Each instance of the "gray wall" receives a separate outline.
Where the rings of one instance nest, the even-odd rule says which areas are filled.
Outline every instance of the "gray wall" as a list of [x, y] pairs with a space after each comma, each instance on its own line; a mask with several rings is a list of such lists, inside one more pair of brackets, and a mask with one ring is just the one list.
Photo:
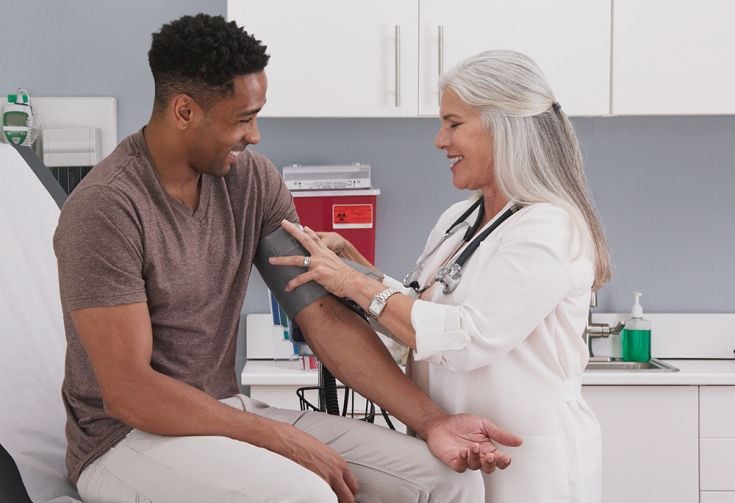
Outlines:
[[[604, 220], [616, 270], [615, 278], [597, 296], [600, 311], [626, 312], [632, 304], [632, 290], [642, 291], [644, 310], [660, 312], [735, 312], [735, 293], [730, 286], [735, 278], [735, 154], [731, 145], [735, 139], [735, 117], [679, 117], [573, 118], [584, 153], [589, 180], [600, 214]], [[391, 275], [402, 277], [412, 265], [433, 222], [447, 205], [465, 196], [453, 189], [445, 155], [432, 146], [438, 120], [434, 119], [260, 119], [263, 139], [256, 149], [268, 155], [279, 166], [294, 163], [322, 163], [367, 162], [373, 166], [375, 185], [381, 189], [377, 210], [376, 265]], [[253, 290], [246, 308], [266, 308], [263, 294]]]
[[226, 0], [129, 0], [111, 1], [79, 0], [33, 0], [21, 2], [2, 1], [0, 15], [0, 35], [8, 44], [5, 50], [0, 51], [0, 93], [6, 94], [18, 87], [26, 88], [32, 96], [115, 96], [118, 100], [118, 135], [122, 138], [143, 126], [150, 116], [153, 93], [153, 81], [148, 67], [147, 56], [152, 34], [163, 24], [183, 15], [201, 12], [216, 15], [226, 15]]
[[[628, 311], [633, 289], [644, 292], [644, 309], [661, 312], [735, 312], [735, 294], [730, 287], [735, 275], [735, 198], [731, 195], [735, 189], [735, 116], [717, 117], [646, 117], [575, 119], [587, 164], [590, 183], [607, 229], [617, 272], [616, 277], [598, 296], [601, 311]], [[146, 56], [152, 32], [169, 20], [191, 13], [225, 14], [226, 0], [171, 0], [107, 2], [88, 0], [41, 0], [24, 3], [17, 16], [8, 15], [11, 9], [3, 8], [0, 31], [5, 41], [16, 40], [16, 52], [0, 51], [0, 92], [7, 93], [19, 86], [27, 88], [33, 96], [114, 96], [119, 99], [118, 130], [121, 138], [143, 125], [149, 116], [153, 92]], [[277, 166], [293, 163], [339, 163], [361, 161], [373, 165], [375, 185], [383, 191], [378, 203], [377, 264], [390, 274], [401, 276], [411, 265], [436, 217], [446, 205], [464, 196], [452, 188], [445, 158], [433, 146], [435, 119], [261, 119], [263, 142], [255, 148], [271, 157]], [[266, 292], [259, 278], [255, 277], [246, 301], [245, 312], [266, 312]]]

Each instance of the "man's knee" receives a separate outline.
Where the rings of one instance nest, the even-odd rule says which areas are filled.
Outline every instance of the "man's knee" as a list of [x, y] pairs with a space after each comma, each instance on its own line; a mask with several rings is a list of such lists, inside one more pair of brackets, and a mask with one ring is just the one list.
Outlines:
[[448, 501], [460, 503], [466, 503], [483, 502], [485, 493], [483, 477], [481, 472], [468, 470], [463, 473], [459, 473], [452, 470], [445, 466], [441, 473], [437, 473], [436, 482], [431, 491], [430, 502], [437, 503]]
[[287, 501], [297, 503], [313, 503], [318, 502], [333, 503], [337, 503], [338, 500], [336, 495], [327, 482], [317, 476], [310, 480], [306, 481], [296, 487], [291, 485], [292, 493], [280, 501]]

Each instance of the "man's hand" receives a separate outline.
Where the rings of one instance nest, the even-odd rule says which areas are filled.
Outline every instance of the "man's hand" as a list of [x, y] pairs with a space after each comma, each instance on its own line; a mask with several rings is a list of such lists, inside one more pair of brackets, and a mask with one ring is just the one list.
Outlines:
[[350, 470], [345, 460], [333, 449], [312, 436], [289, 425], [283, 424], [283, 450], [277, 449], [276, 451], [318, 475], [328, 483], [337, 496], [339, 503], [351, 503], [355, 501], [355, 497], [358, 491], [358, 484], [357, 480]]
[[486, 473], [492, 473], [496, 468], [505, 469], [511, 461], [509, 456], [497, 450], [493, 442], [513, 447], [521, 445], [523, 439], [513, 434], [503, 430], [487, 419], [473, 414], [458, 414], [451, 416], [446, 416], [437, 421], [426, 430], [425, 439], [432, 453], [442, 461], [456, 471], [462, 472], [468, 469], [480, 469]]

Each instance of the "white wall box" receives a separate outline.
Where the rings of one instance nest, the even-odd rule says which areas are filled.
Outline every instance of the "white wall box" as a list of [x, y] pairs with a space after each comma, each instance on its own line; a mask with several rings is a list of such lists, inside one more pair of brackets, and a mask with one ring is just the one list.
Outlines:
[[665, 0], [614, 0], [613, 19], [612, 113], [617, 114], [661, 115], [684, 114], [735, 114], [735, 64], [735, 3], [729, 0], [704, 0], [695, 3]]
[[[117, 100], [113, 97], [40, 97], [30, 96], [35, 115], [40, 119], [42, 128], [64, 129], [69, 128], [99, 128], [99, 137], [100, 159], [108, 156], [118, 144], [117, 133]], [[8, 101], [5, 96], [0, 96], [0, 107]]]
[[689, 503], [699, 501], [698, 454], [698, 388], [694, 386], [584, 386], [583, 395], [599, 419], [603, 433], [603, 503], [647, 503], [652, 501], [672, 503]]
[[42, 160], [47, 167], [75, 166], [95, 166], [101, 159], [100, 128], [65, 128], [61, 129], [51, 128], [42, 128], [42, 149], [43, 153]]
[[610, 51], [610, 0], [520, 0], [516, 2], [458, 0], [449, 4], [435, 0], [348, 2], [336, 0], [276, 0], [260, 3], [243, 0], [228, 0], [228, 17], [265, 42], [272, 57], [267, 69], [269, 77], [268, 103], [262, 116], [323, 117], [412, 117], [438, 114], [437, 78], [440, 64], [445, 71], [462, 59], [483, 50], [494, 48], [514, 49], [527, 53], [537, 61], [547, 76], [565, 110], [570, 115], [609, 115]]

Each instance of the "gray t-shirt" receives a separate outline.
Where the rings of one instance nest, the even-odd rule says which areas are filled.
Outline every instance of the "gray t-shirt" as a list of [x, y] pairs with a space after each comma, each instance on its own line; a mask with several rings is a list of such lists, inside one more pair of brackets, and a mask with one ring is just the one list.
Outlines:
[[275, 168], [264, 156], [244, 150], [228, 174], [220, 178], [202, 175], [199, 205], [195, 212], [167, 194], [157, 176], [141, 130], [127, 138], [84, 178], [65, 203], [54, 238], [67, 343], [65, 370], [62, 394], [67, 412], [67, 466], [70, 478], [75, 484], [83, 468], [110, 448], [130, 431], [131, 427], [106, 415], [92, 367], [72, 322], [69, 312], [84, 308], [147, 302], [153, 329], [152, 368], [191, 385], [218, 399], [238, 393], [235, 371], [235, 345], [241, 307], [259, 239], [277, 229], [282, 219], [296, 220], [292, 197]]

